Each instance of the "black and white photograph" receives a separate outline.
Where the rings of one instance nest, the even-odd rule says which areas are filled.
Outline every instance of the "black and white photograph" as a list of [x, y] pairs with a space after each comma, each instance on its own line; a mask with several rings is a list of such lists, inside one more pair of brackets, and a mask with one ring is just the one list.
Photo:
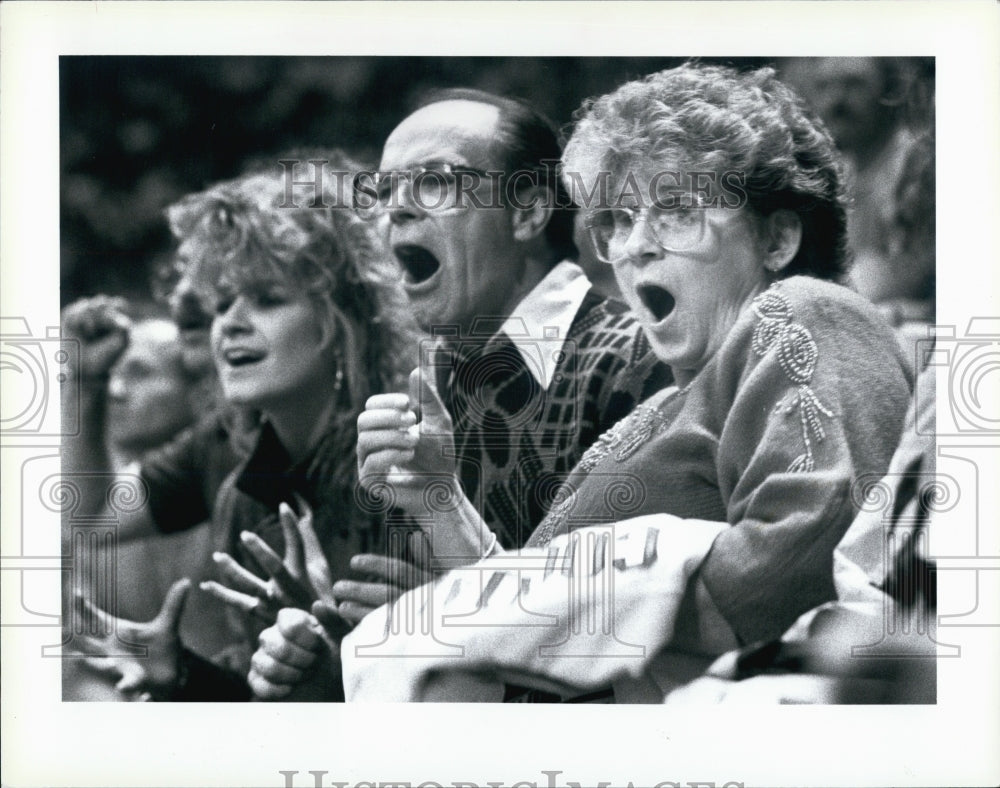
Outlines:
[[922, 3], [787, 4], [671, 3], [390, 3], [228, 4], [92, 4], [92, 18], [68, 4], [4, 4], [2, 265], [4, 785], [516, 786], [994, 784], [1000, 575], [995, 476], [1000, 439], [1000, 290], [995, 278], [997, 141], [997, 10], [970, 2], [950, 22]]

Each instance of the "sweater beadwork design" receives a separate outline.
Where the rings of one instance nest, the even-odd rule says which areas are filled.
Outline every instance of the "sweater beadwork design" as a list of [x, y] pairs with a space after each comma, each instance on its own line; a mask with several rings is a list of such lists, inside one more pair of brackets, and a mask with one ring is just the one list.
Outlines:
[[586, 472], [593, 470], [605, 457], [613, 454], [616, 461], [621, 462], [627, 460], [645, 443], [665, 428], [670, 423], [659, 409], [642, 403], [628, 416], [603, 435], [585, 452], [578, 465], [579, 469]]
[[815, 465], [811, 441], [822, 442], [826, 436], [819, 414], [832, 418], [834, 414], [822, 404], [810, 386], [818, 357], [817, 346], [807, 328], [794, 322], [791, 305], [776, 283], [753, 300], [752, 308], [759, 320], [753, 333], [752, 346], [756, 354], [763, 357], [774, 348], [781, 369], [795, 387], [775, 405], [774, 412], [788, 416], [799, 411], [805, 450], [788, 465], [787, 472], [808, 472], [814, 470]]

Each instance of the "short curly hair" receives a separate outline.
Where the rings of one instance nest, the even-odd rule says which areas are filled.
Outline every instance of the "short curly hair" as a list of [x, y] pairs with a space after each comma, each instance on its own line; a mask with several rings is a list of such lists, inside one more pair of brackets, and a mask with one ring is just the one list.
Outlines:
[[689, 172], [740, 173], [748, 207], [763, 217], [779, 209], [792, 209], [802, 221], [803, 235], [799, 250], [781, 276], [804, 274], [835, 281], [843, 276], [849, 261], [846, 230], [847, 201], [841, 161], [832, 137], [820, 119], [768, 68], [742, 72], [734, 68], [689, 62], [624, 84], [610, 94], [586, 101], [576, 115], [577, 122], [563, 154], [563, 177], [571, 174], [594, 186], [603, 173], [620, 174], [629, 166], [644, 161], [669, 162], [672, 168]]

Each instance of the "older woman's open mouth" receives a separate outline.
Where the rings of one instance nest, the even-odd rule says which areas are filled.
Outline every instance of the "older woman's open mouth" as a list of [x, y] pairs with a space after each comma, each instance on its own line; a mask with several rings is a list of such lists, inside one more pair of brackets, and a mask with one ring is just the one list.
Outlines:
[[411, 244], [405, 244], [394, 247], [393, 251], [397, 260], [404, 271], [404, 285], [419, 285], [431, 279], [440, 268], [440, 263], [436, 256], [426, 248]]
[[644, 306], [650, 312], [657, 323], [666, 318], [673, 310], [675, 306], [675, 300], [672, 294], [664, 288], [654, 284], [642, 284], [637, 289], [637, 293]]

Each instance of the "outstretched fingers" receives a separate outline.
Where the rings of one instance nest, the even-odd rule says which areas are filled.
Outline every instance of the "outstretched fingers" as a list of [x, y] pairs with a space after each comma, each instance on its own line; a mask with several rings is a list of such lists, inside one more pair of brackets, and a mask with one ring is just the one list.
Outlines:
[[78, 655], [84, 665], [96, 672], [120, 676], [119, 660], [111, 653], [111, 648], [107, 639], [85, 634], [73, 638], [74, 655]]
[[241, 541], [251, 554], [260, 564], [274, 582], [277, 590], [278, 601], [283, 605], [291, 607], [308, 608], [312, 601], [312, 597], [308, 590], [297, 580], [291, 574], [285, 566], [281, 558], [257, 535], [245, 530], [241, 535]]
[[367, 605], [351, 601], [343, 601], [338, 604], [337, 609], [338, 614], [352, 625], [356, 625], [369, 614], [382, 605]]
[[303, 546], [305, 567], [304, 577], [308, 579], [317, 597], [328, 602], [335, 603], [332, 591], [333, 579], [329, 564], [313, 525], [314, 519], [310, 508], [305, 500], [297, 496], [297, 500], [302, 516], [296, 519], [296, 526]]
[[251, 614], [269, 623], [273, 623], [277, 609], [257, 596], [235, 591], [215, 581], [202, 581], [199, 586], [203, 590], [231, 607], [243, 612]]
[[340, 602], [337, 609], [342, 612], [343, 604], [357, 603], [370, 609], [374, 609], [387, 603], [390, 599], [389, 585], [383, 581], [368, 582], [353, 580], [340, 580], [334, 586], [333, 590], [336, 597]]
[[228, 554], [221, 552], [215, 552], [212, 557], [223, 578], [233, 590], [249, 595], [260, 597], [268, 597], [268, 583], [239, 564]]
[[[350, 563], [351, 569], [359, 573], [372, 576], [388, 584], [398, 586], [403, 589], [412, 589], [432, 579], [431, 573], [422, 567], [406, 561], [379, 554], [359, 554], [352, 557]], [[421, 552], [420, 559], [426, 562], [428, 557]], [[411, 539], [411, 548], [415, 546], [415, 541]]]
[[282, 528], [285, 544], [285, 565], [292, 574], [299, 577], [306, 577], [306, 561], [303, 541], [299, 529], [299, 520], [289, 504], [282, 501], [279, 505], [279, 520]]
[[172, 584], [167, 593], [162, 606], [153, 623], [159, 630], [176, 633], [179, 627], [179, 623], [191, 585], [190, 579], [185, 577], [178, 580]]
[[106, 634], [115, 629], [118, 622], [117, 618], [94, 605], [91, 601], [85, 598], [81, 592], [77, 591], [74, 594], [74, 599], [80, 619], [83, 623], [84, 633], [96, 635]]

